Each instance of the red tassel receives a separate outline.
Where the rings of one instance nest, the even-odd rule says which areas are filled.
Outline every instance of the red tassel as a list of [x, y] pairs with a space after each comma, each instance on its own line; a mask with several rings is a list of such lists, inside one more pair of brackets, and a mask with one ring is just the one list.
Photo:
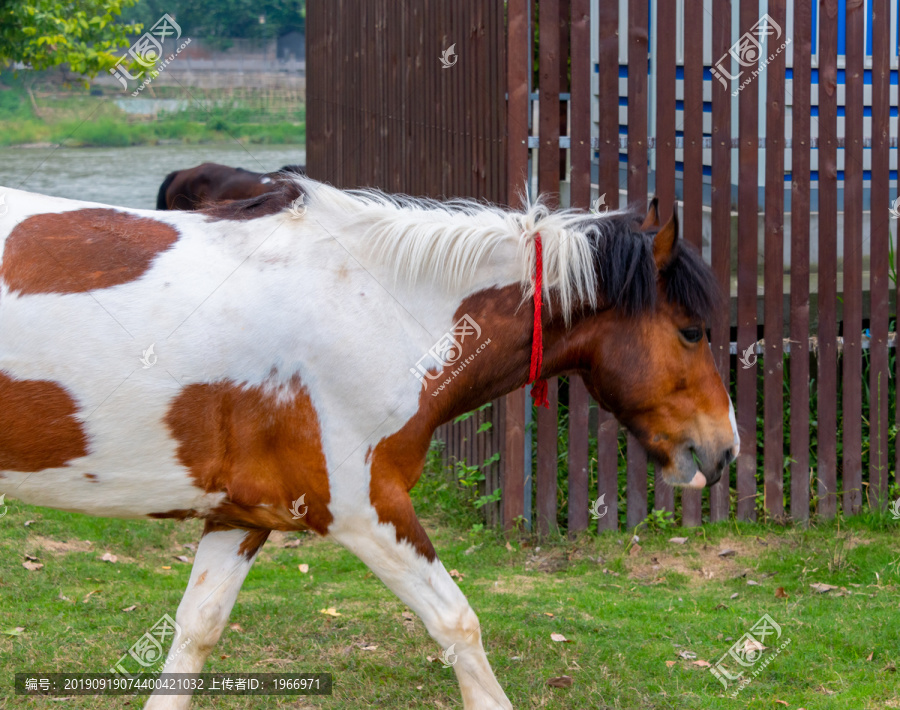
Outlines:
[[531, 395], [536, 405], [545, 407], [549, 409], [548, 393], [548, 382], [544, 379], [540, 379], [543, 355], [541, 310], [542, 306], [542, 278], [543, 274], [542, 245], [540, 233], [536, 233], [535, 242], [536, 259], [534, 281], [534, 315], [532, 348], [529, 380], [532, 384]]

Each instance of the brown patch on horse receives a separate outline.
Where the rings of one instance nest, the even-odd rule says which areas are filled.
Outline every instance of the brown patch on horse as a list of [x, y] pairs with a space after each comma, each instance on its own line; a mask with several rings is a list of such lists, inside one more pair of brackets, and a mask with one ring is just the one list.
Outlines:
[[24, 294], [49, 293], [80, 293], [127, 283], [140, 277], [148, 270], [157, 256], [168, 249], [177, 241], [179, 234], [172, 226], [152, 219], [110, 209], [92, 208], [59, 213], [39, 214], [26, 218], [13, 229], [6, 241], [0, 271], [0, 277], [12, 291]]
[[14, 380], [0, 371], [0, 470], [34, 472], [66, 466], [72, 460], [87, 455], [87, 439], [80, 422], [75, 418], [78, 408], [74, 399], [63, 387], [53, 382], [42, 380]]
[[[499, 289], [493, 288], [471, 295], [461, 303], [454, 317], [454, 323], [467, 313], [483, 326], [482, 339], [463, 342], [463, 352], [458, 362], [465, 361], [481, 344], [491, 341], [470, 365], [461, 371], [444, 390], [437, 391], [455, 365], [448, 365], [435, 380], [426, 378], [427, 385], [420, 394], [418, 411], [399, 431], [381, 440], [371, 452], [370, 500], [377, 513], [380, 522], [394, 525], [398, 542], [406, 540], [426, 559], [433, 561], [436, 557], [433, 546], [415, 514], [408, 494], [421, 475], [432, 433], [437, 426], [523, 384], [528, 374], [531, 313], [529, 307], [520, 308], [521, 288], [516, 284]], [[520, 361], [520, 367], [509, 366]]]
[[208, 574], [208, 570], [202, 573], [195, 584], [195, 587], [202, 585], [206, 579]]
[[182, 520], [197, 517], [196, 511], [191, 509], [175, 509], [170, 511], [162, 512], [149, 513], [148, 517], [156, 519], [171, 519]]
[[263, 185], [267, 190], [261, 194], [249, 198], [214, 204], [198, 211], [207, 216], [211, 221], [220, 220], [243, 221], [255, 219], [284, 211], [298, 198], [306, 193], [294, 180], [275, 182], [271, 184]]
[[[224, 492], [228, 498], [206, 516], [209, 524], [264, 530], [276, 529], [287, 530], [310, 528], [324, 535], [333, 519], [329, 510], [330, 492], [318, 418], [309, 396], [298, 377], [293, 377], [288, 395], [265, 392], [262, 387], [247, 387], [231, 382], [188, 385], [174, 401], [166, 417], [172, 435], [179, 443], [177, 453], [180, 462], [189, 469], [198, 486], [209, 493]], [[296, 520], [292, 513], [292, 504], [303, 495], [303, 513]]]

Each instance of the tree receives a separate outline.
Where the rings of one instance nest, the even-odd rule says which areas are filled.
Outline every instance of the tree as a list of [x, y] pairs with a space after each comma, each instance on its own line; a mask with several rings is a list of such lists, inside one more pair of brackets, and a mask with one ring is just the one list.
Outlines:
[[113, 52], [116, 48], [130, 45], [129, 35], [139, 34], [142, 28], [134, 24], [118, 24], [117, 18], [125, 8], [134, 4], [137, 0], [0, 0], [0, 65], [19, 62], [38, 70], [50, 68], [66, 64], [72, 72], [92, 76], [115, 65], [119, 58]]

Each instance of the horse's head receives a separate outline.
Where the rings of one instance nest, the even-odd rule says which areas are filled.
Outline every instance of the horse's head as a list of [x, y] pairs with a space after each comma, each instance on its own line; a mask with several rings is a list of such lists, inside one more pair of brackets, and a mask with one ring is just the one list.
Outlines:
[[664, 479], [671, 485], [697, 487], [714, 484], [739, 453], [739, 441], [731, 401], [715, 365], [705, 331], [712, 313], [722, 306], [713, 273], [694, 250], [678, 241], [678, 219], [674, 216], [660, 229], [655, 200], [642, 226], [631, 220], [621, 220], [611, 228], [598, 219], [596, 250], [597, 267], [604, 307], [584, 323], [590, 333], [590, 372], [585, 378], [592, 395], [629, 428], [661, 468]]

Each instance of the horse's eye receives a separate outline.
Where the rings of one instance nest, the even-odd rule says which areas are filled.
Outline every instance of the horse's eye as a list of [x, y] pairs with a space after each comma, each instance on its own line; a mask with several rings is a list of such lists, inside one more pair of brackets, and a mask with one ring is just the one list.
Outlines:
[[687, 342], [696, 343], [702, 339], [703, 335], [702, 329], [698, 327], [691, 327], [680, 330], [680, 332]]

